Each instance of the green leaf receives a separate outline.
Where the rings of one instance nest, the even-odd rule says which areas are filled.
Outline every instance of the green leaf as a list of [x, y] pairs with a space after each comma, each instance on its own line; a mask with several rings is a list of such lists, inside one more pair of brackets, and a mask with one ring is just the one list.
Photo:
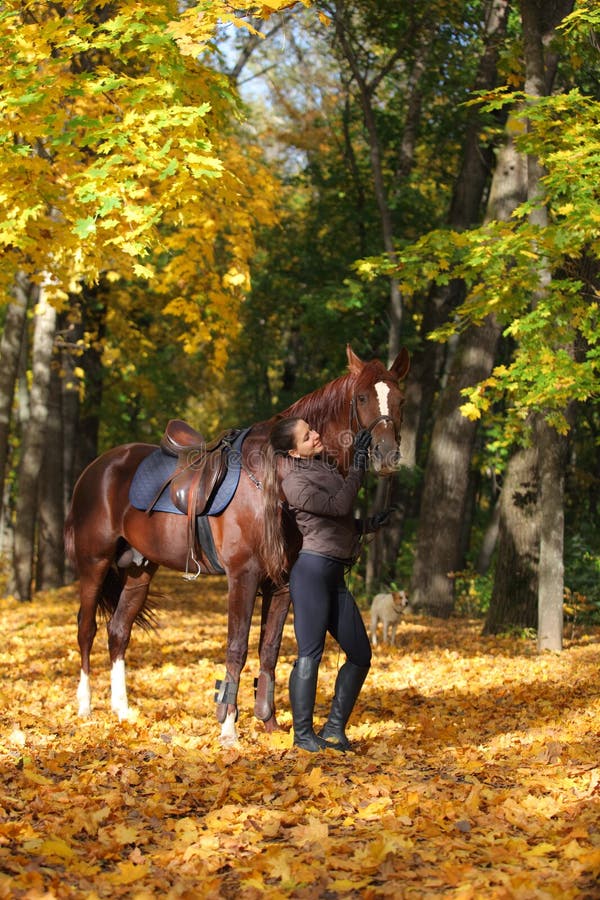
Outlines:
[[96, 225], [94, 217], [88, 217], [86, 218], [77, 220], [73, 228], [73, 232], [81, 239], [85, 239], [96, 231]]

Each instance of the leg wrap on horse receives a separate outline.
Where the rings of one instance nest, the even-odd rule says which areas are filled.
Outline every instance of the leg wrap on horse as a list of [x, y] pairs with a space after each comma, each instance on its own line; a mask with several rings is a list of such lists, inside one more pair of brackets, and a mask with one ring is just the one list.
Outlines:
[[228, 705], [233, 705], [237, 708], [237, 698], [239, 682], [234, 681], [228, 673], [223, 680], [219, 679], [215, 683], [216, 692], [214, 696], [214, 700], [217, 705], [217, 719], [220, 723], [224, 722], [227, 715], [227, 709]]
[[313, 718], [319, 665], [319, 661], [309, 657], [300, 657], [295, 663], [290, 675], [289, 684], [289, 691], [292, 710], [294, 738], [294, 746], [313, 752], [329, 747], [335, 748], [325, 740], [314, 733], [313, 724]]
[[260, 670], [259, 676], [254, 681], [255, 694], [254, 715], [260, 720], [264, 722], [269, 720], [274, 714], [274, 690], [275, 686], [274, 681], [270, 674]]
[[359, 667], [348, 661], [340, 669], [336, 680], [335, 693], [328, 719], [324, 726], [319, 733], [321, 737], [338, 745], [340, 749], [347, 750], [351, 749], [351, 745], [345, 734], [345, 728], [370, 667]]

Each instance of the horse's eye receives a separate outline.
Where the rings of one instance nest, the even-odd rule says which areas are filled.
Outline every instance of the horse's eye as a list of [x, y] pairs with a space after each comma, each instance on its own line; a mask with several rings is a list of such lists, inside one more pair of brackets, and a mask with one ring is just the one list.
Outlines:
[[358, 397], [359, 402], [362, 403], [366, 403], [368, 398], [366, 394], [359, 394]]

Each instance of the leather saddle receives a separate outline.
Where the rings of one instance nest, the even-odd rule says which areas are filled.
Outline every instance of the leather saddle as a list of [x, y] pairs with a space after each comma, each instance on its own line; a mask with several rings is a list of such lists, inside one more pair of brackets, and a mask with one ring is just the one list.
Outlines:
[[230, 429], [223, 432], [215, 439], [207, 443], [202, 435], [182, 419], [169, 420], [159, 445], [163, 452], [178, 459], [173, 472], [161, 488], [152, 504], [148, 507], [149, 511], [165, 488], [169, 485], [171, 500], [177, 509], [192, 519], [204, 513], [227, 471], [228, 457], [232, 442], [239, 433], [238, 429]]

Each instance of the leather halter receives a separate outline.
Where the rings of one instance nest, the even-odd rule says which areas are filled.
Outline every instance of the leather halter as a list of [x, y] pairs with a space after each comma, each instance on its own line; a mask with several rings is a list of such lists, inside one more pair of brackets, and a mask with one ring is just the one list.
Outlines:
[[364, 429], [372, 433], [375, 427], [382, 423], [391, 424], [394, 430], [394, 437], [397, 445], [399, 443], [396, 425], [392, 417], [388, 415], [381, 415], [377, 417], [368, 425], [361, 423], [357, 408], [356, 397], [353, 393], [351, 398], [349, 420], [349, 430], [352, 432], [353, 419], [355, 419], [359, 430]]

